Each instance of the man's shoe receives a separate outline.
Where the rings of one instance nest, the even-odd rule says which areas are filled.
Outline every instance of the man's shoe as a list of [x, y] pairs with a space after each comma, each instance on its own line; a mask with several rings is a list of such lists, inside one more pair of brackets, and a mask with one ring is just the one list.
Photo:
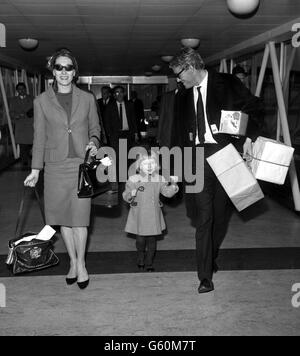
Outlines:
[[144, 264], [139, 264], [137, 265], [138, 267], [139, 272], [144, 272], [145, 266]]
[[214, 290], [214, 285], [212, 281], [208, 279], [203, 279], [200, 284], [199, 288], [198, 289], [198, 293], [201, 294], [210, 292]]

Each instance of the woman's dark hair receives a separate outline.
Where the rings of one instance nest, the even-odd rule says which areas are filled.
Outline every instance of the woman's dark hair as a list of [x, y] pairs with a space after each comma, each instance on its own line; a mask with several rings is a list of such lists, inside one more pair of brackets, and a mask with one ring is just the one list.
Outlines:
[[53, 72], [55, 63], [56, 63], [56, 59], [59, 57], [66, 57], [70, 58], [74, 67], [75, 73], [73, 81], [77, 81], [79, 75], [78, 64], [76, 59], [71, 52], [67, 49], [63, 48], [64, 49], [60, 49], [53, 54], [49, 59], [46, 66], [49, 71]]

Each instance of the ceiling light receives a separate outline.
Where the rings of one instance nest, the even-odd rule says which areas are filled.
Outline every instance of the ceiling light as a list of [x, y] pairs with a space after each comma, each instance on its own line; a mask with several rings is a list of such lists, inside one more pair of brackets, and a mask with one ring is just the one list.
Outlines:
[[20, 46], [25, 50], [31, 50], [35, 49], [38, 45], [38, 41], [37, 39], [29, 38], [23, 38], [18, 40]]
[[163, 60], [163, 61], [168, 63], [171, 62], [174, 57], [175, 56], [169, 55], [165, 55], [160, 58]]
[[243, 16], [241, 15], [246, 15], [250, 14], [255, 11], [258, 7], [260, 2], [260, 0], [246, 0], [248, 1], [242, 0], [227, 0], [227, 4], [228, 8], [233, 14]]
[[181, 39], [181, 44], [185, 47], [189, 47], [193, 48], [198, 47], [198, 46], [200, 42], [200, 40], [196, 38], [183, 38], [185, 39]]
[[161, 68], [161, 66], [156, 64], [157, 65], [153, 65], [152, 68], [153, 71], [159, 71]]

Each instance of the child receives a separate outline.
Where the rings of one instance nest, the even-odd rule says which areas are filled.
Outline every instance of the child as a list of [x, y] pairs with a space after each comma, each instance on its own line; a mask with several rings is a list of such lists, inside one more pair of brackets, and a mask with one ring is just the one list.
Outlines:
[[126, 202], [130, 203], [130, 208], [125, 231], [136, 235], [136, 246], [138, 254], [138, 258], [137, 262], [139, 270], [142, 271], [146, 268], [146, 272], [154, 272], [153, 263], [156, 250], [156, 236], [161, 235], [163, 231], [166, 227], [163, 215], [161, 209], [162, 205], [159, 199], [160, 193], [166, 197], [171, 197], [175, 195], [179, 189], [176, 183], [178, 177], [172, 177], [170, 185], [158, 172], [159, 167], [157, 155], [151, 151], [151, 153], [140, 155], [136, 162], [136, 166], [139, 173], [130, 176], [127, 182], [123, 197]]

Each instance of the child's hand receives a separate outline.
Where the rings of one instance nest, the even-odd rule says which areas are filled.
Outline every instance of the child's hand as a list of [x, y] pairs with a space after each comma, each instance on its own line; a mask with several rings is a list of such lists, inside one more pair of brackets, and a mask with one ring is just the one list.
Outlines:
[[131, 196], [134, 197], [137, 195], [137, 190], [135, 189], [134, 188], [131, 192]]

